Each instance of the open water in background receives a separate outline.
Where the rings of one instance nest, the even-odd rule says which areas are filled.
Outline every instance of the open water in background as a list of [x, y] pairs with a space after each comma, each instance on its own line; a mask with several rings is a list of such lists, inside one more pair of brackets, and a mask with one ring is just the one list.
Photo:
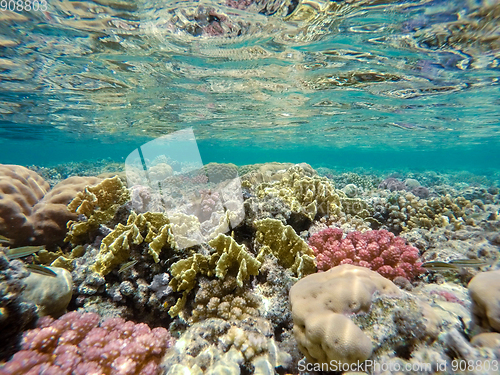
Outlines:
[[467, 170], [478, 173], [490, 173], [500, 167], [500, 92], [500, 1], [269, 1], [265, 0], [177, 1], [130, 1], [120, 0], [70, 1], [48, 0], [46, 11], [0, 11], [0, 163], [49, 165], [107, 158], [121, 163], [138, 146], [159, 136], [193, 126], [203, 162], [231, 162], [239, 165], [269, 161], [307, 162], [313, 165], [343, 168], [434, 170]]

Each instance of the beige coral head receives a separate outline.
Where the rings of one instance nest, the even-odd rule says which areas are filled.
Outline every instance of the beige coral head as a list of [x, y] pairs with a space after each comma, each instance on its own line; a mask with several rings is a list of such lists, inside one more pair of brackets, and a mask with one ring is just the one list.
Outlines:
[[492, 327], [495, 331], [500, 332], [500, 270], [483, 272], [476, 275], [468, 284], [469, 293], [473, 301], [472, 311], [479, 324], [487, 328]]
[[315, 363], [327, 363], [334, 361], [345, 363], [353, 363], [368, 359], [372, 352], [372, 342], [347, 316], [369, 311], [373, 295], [377, 293], [393, 296], [400, 296], [401, 292], [394, 283], [375, 272], [363, 267], [348, 265], [342, 265], [333, 268], [326, 272], [313, 274], [298, 281], [290, 290], [290, 297], [294, 327], [294, 332], [299, 348], [309, 361]]

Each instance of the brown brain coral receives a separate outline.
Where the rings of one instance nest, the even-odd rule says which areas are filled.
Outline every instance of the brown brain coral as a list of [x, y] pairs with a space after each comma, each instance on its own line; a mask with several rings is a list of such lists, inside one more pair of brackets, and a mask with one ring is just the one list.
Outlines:
[[100, 179], [92, 177], [71, 177], [61, 182], [49, 191], [50, 185], [40, 176], [35, 172], [21, 166], [13, 165], [0, 165], [0, 234], [10, 239], [13, 246], [21, 246], [31, 244], [62, 244], [66, 230], [66, 223], [72, 219], [76, 219], [76, 214], [70, 213], [66, 207], [78, 192], [84, 189], [86, 185], [97, 183]]
[[9, 238], [18, 246], [29, 244], [34, 240], [34, 230], [31, 218], [32, 208], [46, 193], [50, 187], [48, 183], [40, 176], [36, 173], [24, 167], [15, 165], [0, 165], [0, 234]]
[[84, 190], [86, 186], [96, 184], [102, 180], [96, 177], [83, 177], [75, 176], [66, 179], [57, 184], [32, 209], [32, 219], [37, 243], [49, 243], [62, 244], [64, 238], [67, 230], [66, 226], [68, 221], [76, 219], [77, 215], [69, 211], [67, 208], [68, 203], [80, 192]]

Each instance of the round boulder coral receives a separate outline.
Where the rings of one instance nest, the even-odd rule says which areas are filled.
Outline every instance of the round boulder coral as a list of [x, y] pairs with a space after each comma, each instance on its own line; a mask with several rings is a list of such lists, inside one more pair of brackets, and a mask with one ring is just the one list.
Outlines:
[[473, 302], [473, 306], [472, 310], [475, 317], [479, 324], [487, 328], [491, 327], [495, 331], [500, 332], [500, 270], [483, 272], [475, 276], [468, 284], [469, 293]]
[[310, 363], [329, 363], [333, 361], [350, 364], [364, 361], [369, 358], [372, 352], [372, 342], [354, 322], [346, 316], [369, 311], [373, 294], [377, 292], [391, 296], [397, 296], [401, 294], [397, 286], [377, 273], [366, 268], [349, 265], [341, 265], [323, 273], [312, 274], [302, 279], [291, 288], [290, 295], [294, 325], [294, 333], [300, 350]]

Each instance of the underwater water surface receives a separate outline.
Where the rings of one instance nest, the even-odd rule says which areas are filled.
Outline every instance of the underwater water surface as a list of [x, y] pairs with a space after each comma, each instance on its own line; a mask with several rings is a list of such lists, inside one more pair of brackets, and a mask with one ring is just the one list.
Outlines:
[[500, 374], [500, 42], [500, 1], [496, 0], [161, 0], [0, 0], [0, 375], [9, 374], [142, 374], [273, 374], [334, 375], [357, 371], [366, 374]]
[[[476, 154], [485, 169], [498, 167], [498, 4], [494, 1], [366, 1], [287, 2], [271, 1], [184, 2], [112, 1], [87, 2], [53, 1], [36, 11], [17, 11], [1, 10], [0, 128], [4, 162], [37, 163], [106, 158], [120, 161], [141, 142], [192, 126], [198, 141], [206, 145], [202, 155], [206, 162], [233, 161], [239, 165], [265, 160], [294, 158], [314, 164], [326, 162], [340, 166], [354, 157], [357, 149], [368, 153], [372, 166], [376, 167], [378, 150], [382, 156], [391, 152], [395, 161], [406, 157], [405, 152], [427, 152], [450, 156], [456, 163], [447, 163], [446, 167], [457, 168]], [[421, 163], [439, 168], [436, 157], [422, 155]], [[333, 154], [346, 149], [347, 157], [325, 160], [329, 149]], [[235, 152], [232, 147], [248, 149], [244, 155]], [[314, 148], [326, 151], [314, 156]]]

